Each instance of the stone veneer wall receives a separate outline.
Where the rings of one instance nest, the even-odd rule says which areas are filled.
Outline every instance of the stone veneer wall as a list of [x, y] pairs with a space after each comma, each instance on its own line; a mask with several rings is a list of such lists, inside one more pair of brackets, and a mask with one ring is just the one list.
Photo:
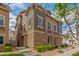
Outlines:
[[34, 46], [40, 45], [44, 45], [47, 44], [47, 37], [46, 33], [34, 32]]
[[[2, 6], [0, 6], [0, 15], [3, 15], [5, 19], [4, 18], [4, 23], [5, 23], [4, 27], [0, 27], [0, 34], [3, 34], [4, 36], [4, 44], [9, 43], [9, 10], [8, 10]], [[2, 8], [1, 9], [1, 7], [2, 7]], [[2, 9], [3, 8], [5, 9]]]

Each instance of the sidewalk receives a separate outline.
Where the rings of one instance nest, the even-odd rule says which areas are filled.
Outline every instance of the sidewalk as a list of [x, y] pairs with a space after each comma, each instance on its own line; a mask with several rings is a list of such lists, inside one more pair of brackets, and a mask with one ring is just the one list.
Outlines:
[[72, 54], [78, 51], [79, 51], [79, 47], [76, 48], [71, 50], [70, 50], [58, 55], [56, 56], [72, 56]]
[[13, 51], [11, 52], [0, 52], [0, 54], [11, 54], [9, 53], [15, 54], [16, 53], [20, 53], [20, 51]]

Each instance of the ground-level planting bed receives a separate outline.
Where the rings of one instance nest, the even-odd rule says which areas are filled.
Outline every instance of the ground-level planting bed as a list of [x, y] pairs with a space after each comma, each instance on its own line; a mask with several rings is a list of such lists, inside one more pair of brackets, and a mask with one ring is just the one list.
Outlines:
[[21, 53], [18, 53], [14, 54], [10, 53], [12, 54], [0, 54], [0, 56], [25, 56]]
[[17, 51], [18, 49], [17, 48], [10, 45], [11, 44], [7, 44], [4, 46], [0, 46], [0, 52], [6, 52]]
[[[48, 45], [43, 45], [37, 46], [34, 48], [38, 51], [36, 52], [40, 52], [51, 51], [55, 49], [61, 49], [59, 48], [64, 49], [65, 49], [69, 47], [68, 45], [64, 44], [59, 46], [50, 44], [46, 44]], [[59, 51], [62, 52], [64, 51]]]
[[73, 54], [71, 55], [74, 56], [79, 56], [79, 51]]

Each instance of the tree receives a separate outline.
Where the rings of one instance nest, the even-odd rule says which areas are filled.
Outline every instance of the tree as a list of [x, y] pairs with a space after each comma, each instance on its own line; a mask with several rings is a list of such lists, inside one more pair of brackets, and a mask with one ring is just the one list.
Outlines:
[[[78, 24], [78, 15], [79, 15], [78, 7], [77, 4], [74, 3], [57, 3], [57, 4], [55, 4], [55, 8], [54, 9], [56, 10], [56, 15], [54, 15], [56, 17], [56, 19], [58, 19], [59, 21], [62, 21], [61, 19], [64, 18], [64, 20], [65, 22], [62, 23], [66, 23], [69, 29], [70, 32], [70, 31], [74, 39], [75, 38], [77, 40], [77, 37], [75, 37], [73, 32], [71, 28], [71, 25], [75, 23]], [[71, 20], [66, 18], [66, 16], [70, 15], [72, 12], [75, 12], [75, 16], [74, 16], [74, 19], [70, 21]], [[44, 8], [47, 8], [47, 3], [44, 4], [41, 4], [43, 6], [44, 5]], [[77, 34], [77, 35], [79, 35]], [[70, 21], [70, 22], [69, 21]], [[78, 29], [77, 29], [78, 30]]]
[[77, 39], [74, 35], [74, 34], [70, 26], [73, 25], [69, 23], [71, 22], [67, 22], [71, 19], [68, 19], [65, 17], [69, 15], [73, 12], [77, 13], [77, 8], [78, 8], [76, 4], [66, 3], [57, 3], [55, 6], [55, 8], [56, 12], [59, 17], [64, 18], [64, 20], [68, 27], [74, 39], [75, 38], [77, 41]]

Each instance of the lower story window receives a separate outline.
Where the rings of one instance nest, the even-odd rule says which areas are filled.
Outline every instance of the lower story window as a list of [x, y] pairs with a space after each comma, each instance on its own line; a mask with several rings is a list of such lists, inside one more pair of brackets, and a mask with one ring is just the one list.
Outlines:
[[1, 36], [0, 34], [0, 44], [3, 44], [4, 42], [4, 36]]
[[48, 36], [48, 43], [52, 43], [52, 37]]
[[48, 37], [48, 43], [50, 43], [50, 37]]

